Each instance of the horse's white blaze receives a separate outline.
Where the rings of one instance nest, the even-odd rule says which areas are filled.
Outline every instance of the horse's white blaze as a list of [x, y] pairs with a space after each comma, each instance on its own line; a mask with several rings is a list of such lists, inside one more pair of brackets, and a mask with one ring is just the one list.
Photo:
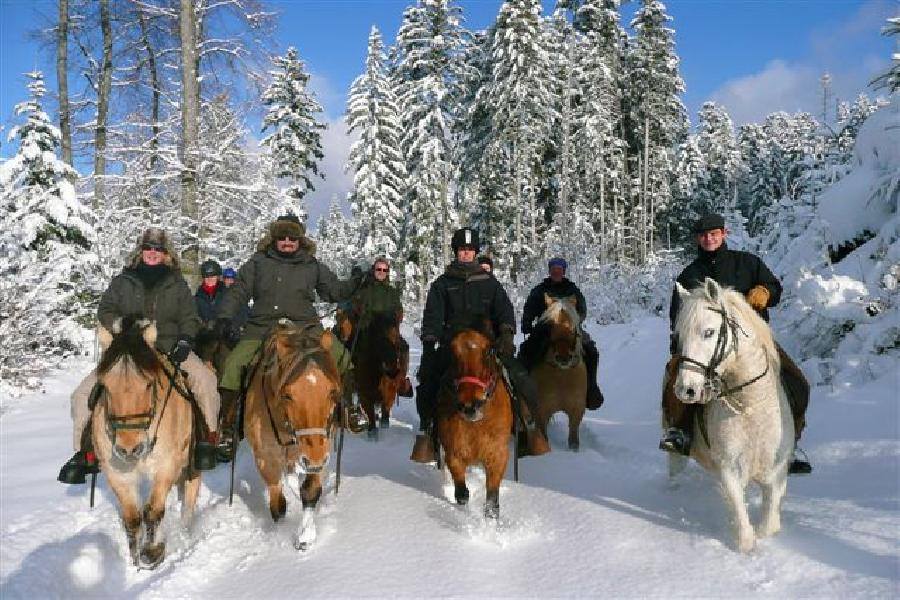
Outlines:
[[[709, 440], [708, 447], [699, 427], [695, 427], [695, 437], [690, 455], [717, 477], [734, 522], [736, 545], [741, 552], [753, 549], [756, 537], [774, 534], [780, 529], [780, 510], [786, 487], [787, 466], [794, 444], [793, 421], [785, 392], [780, 383], [780, 365], [771, 332], [766, 324], [744, 300], [740, 294], [709, 281], [685, 297], [676, 324], [683, 355], [709, 365], [723, 316], [708, 308], [723, 309], [737, 322], [738, 347], [732, 349], [717, 369], [727, 387], [735, 387], [760, 375], [768, 367], [766, 376], [725, 398], [703, 398], [705, 427]], [[756, 533], [750, 523], [744, 496], [746, 487], [752, 481], [761, 486], [763, 496], [762, 517]], [[679, 370], [675, 388], [684, 390], [693, 385], [702, 390], [704, 375], [688, 366]], [[710, 328], [716, 332], [711, 338], [703, 336]], [[729, 327], [728, 348], [733, 334]]]
[[314, 372], [310, 371], [311, 372], [307, 372], [306, 379], [310, 384], [315, 385], [316, 385], [318, 380]]

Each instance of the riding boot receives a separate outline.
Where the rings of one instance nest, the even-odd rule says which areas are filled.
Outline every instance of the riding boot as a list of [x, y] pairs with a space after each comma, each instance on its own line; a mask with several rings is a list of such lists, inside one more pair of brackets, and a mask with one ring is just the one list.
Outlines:
[[793, 475], [801, 475], [810, 474], [813, 469], [805, 452], [798, 447], [795, 447], [790, 461], [788, 467], [788, 474]]
[[587, 383], [586, 408], [589, 410], [595, 410], [601, 407], [604, 401], [603, 395], [597, 383], [597, 375], [599, 359], [599, 353], [593, 341], [586, 340], [583, 345], [585, 365], [587, 372]]
[[412, 398], [414, 396], [413, 387], [409, 377], [406, 377], [399, 388], [398, 393], [400, 397], [408, 398]]
[[520, 431], [517, 441], [519, 449], [519, 457], [534, 456], [539, 456], [550, 452], [551, 449], [545, 433], [533, 422], [529, 422], [524, 430]]
[[217, 460], [220, 462], [229, 462], [233, 459], [234, 445], [234, 437], [239, 434], [235, 430], [237, 418], [238, 391], [220, 388], [219, 392], [221, 400], [220, 420], [219, 429], [220, 433], [217, 448]]
[[58, 475], [57, 480], [62, 483], [69, 484], [83, 484], [86, 480], [86, 475], [95, 474], [99, 473], [99, 465], [98, 460], [93, 450], [92, 429], [92, 418], [89, 418], [82, 432], [80, 442], [81, 450], [77, 451], [62, 467]]
[[413, 449], [410, 456], [410, 460], [421, 463], [430, 463], [436, 461], [436, 454], [434, 445], [432, 425], [428, 423], [422, 426], [416, 437]]

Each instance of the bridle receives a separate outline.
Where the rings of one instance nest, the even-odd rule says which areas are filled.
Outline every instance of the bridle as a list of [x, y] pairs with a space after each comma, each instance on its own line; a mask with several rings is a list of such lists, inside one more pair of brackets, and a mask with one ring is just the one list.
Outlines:
[[[455, 407], [458, 412], [462, 413], [467, 410], [479, 410], [485, 406], [493, 397], [496, 390], [498, 380], [497, 373], [492, 370], [490, 378], [486, 380], [482, 378], [471, 375], [466, 375], [458, 377], [453, 380], [455, 396], [458, 398], [459, 387], [463, 384], [475, 385], [483, 390], [482, 396], [467, 405], [457, 400]], [[495, 360], [495, 350], [492, 348], [486, 351], [483, 357], [485, 364], [490, 364], [490, 361]]]
[[[721, 398], [730, 396], [742, 389], [762, 379], [769, 372], [769, 360], [766, 361], [766, 366], [762, 373], [739, 385], [732, 387], [727, 387], [722, 376], [717, 369], [731, 353], [737, 353], [739, 341], [738, 332], [749, 338], [749, 336], [735, 319], [728, 315], [724, 307], [715, 308], [707, 306], [708, 310], [718, 313], [722, 318], [715, 347], [708, 364], [682, 355], [680, 367], [684, 367], [684, 363], [698, 367], [704, 376], [704, 393], [709, 394], [709, 398]], [[728, 344], [728, 335], [731, 331], [731, 345]]]

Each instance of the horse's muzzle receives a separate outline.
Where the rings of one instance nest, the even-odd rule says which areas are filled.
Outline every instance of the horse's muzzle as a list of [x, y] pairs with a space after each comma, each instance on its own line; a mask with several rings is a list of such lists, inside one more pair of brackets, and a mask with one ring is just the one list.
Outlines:
[[112, 447], [112, 451], [115, 458], [127, 464], [132, 464], [143, 458], [149, 453], [150, 447], [149, 442], [145, 441], [139, 443], [129, 450], [118, 444], [114, 443]]
[[328, 453], [322, 461], [314, 465], [305, 455], [302, 454], [296, 466], [297, 475], [306, 474], [314, 475], [322, 473], [328, 464], [330, 459], [330, 453]]
[[464, 419], [470, 422], [476, 422], [481, 421], [484, 417], [484, 413], [483, 408], [485, 404], [485, 399], [474, 401], [468, 404], [458, 403], [458, 411]]

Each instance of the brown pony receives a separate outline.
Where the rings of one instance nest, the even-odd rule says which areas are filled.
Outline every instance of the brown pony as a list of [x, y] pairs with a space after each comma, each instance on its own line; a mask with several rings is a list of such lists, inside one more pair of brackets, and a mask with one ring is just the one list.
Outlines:
[[463, 505], [469, 501], [469, 491], [465, 480], [467, 466], [479, 463], [483, 464], [486, 475], [486, 497], [484, 513], [487, 518], [499, 518], [499, 487], [507, 466], [509, 454], [508, 442], [513, 423], [513, 416], [510, 395], [504, 382], [493, 348], [493, 336], [485, 322], [480, 328], [465, 328], [454, 335], [450, 343], [452, 386], [443, 386], [439, 394], [437, 409], [437, 429], [440, 442], [444, 449], [446, 463], [454, 482], [456, 503]]
[[531, 374], [539, 391], [538, 412], [534, 420], [544, 432], [551, 416], [557, 412], [565, 412], [568, 418], [568, 448], [576, 452], [580, 446], [579, 429], [586, 407], [587, 371], [582, 352], [582, 342], [575, 297], [555, 299], [545, 294], [546, 309], [538, 321], [539, 325], [547, 328], [549, 338], [547, 349], [542, 360], [532, 368]]
[[349, 344], [351, 336], [353, 333], [353, 324], [351, 318], [350, 313], [341, 309], [336, 309], [335, 316], [335, 323], [334, 332], [342, 343], [346, 345]]
[[282, 488], [282, 475], [290, 471], [304, 477], [300, 490], [303, 507], [303, 516], [295, 543], [296, 549], [305, 550], [316, 540], [315, 509], [322, 491], [322, 474], [330, 456], [332, 428], [337, 400], [340, 395], [340, 377], [330, 351], [333, 338], [331, 331], [323, 333], [318, 325], [300, 327], [283, 318], [265, 343], [260, 364], [249, 385], [244, 423], [246, 436], [250, 443], [258, 469], [268, 489], [270, 513], [276, 522], [286, 515], [287, 505]]
[[368, 436], [377, 440], [375, 407], [380, 405], [380, 427], [385, 428], [389, 427], [391, 410], [396, 399], [400, 387], [406, 379], [409, 361], [408, 351], [402, 350], [399, 324], [396, 315], [388, 313], [375, 313], [366, 329], [360, 331], [354, 358], [356, 381], [360, 402], [368, 418], [369, 423]]
[[[173, 485], [177, 482], [182, 500], [181, 515], [185, 527], [190, 522], [200, 488], [200, 473], [192, 469], [190, 461], [194, 418], [191, 405], [182, 392], [184, 381], [175, 386], [165, 372], [160, 356], [153, 348], [157, 334], [155, 325], [150, 321], [128, 319], [116, 322], [111, 333], [101, 327], [99, 335], [104, 351], [97, 369], [98, 382], [104, 387], [92, 411], [92, 432], [95, 450], [100, 466], [119, 502], [131, 558], [135, 566], [152, 569], [159, 565], [165, 555], [165, 544], [156, 540], [158, 527], [164, 515], [166, 500]], [[140, 509], [139, 486], [141, 476], [147, 476], [152, 482], [149, 501]]]

